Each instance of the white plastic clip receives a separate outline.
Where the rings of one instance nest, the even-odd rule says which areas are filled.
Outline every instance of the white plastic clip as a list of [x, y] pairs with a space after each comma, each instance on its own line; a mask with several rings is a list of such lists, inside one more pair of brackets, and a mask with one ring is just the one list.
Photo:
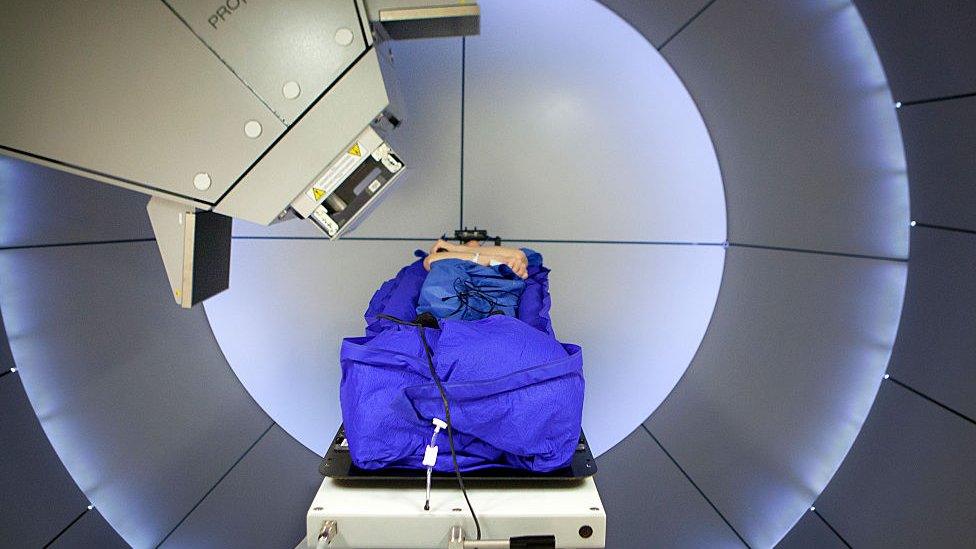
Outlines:
[[438, 418], [434, 417], [432, 420], [433, 425], [435, 425], [436, 429], [436, 431], [442, 430], [447, 428], [447, 424], [443, 421]]
[[423, 465], [427, 467], [433, 467], [435, 466], [438, 453], [438, 446], [429, 446], [429, 444], [426, 448], [423, 461]]

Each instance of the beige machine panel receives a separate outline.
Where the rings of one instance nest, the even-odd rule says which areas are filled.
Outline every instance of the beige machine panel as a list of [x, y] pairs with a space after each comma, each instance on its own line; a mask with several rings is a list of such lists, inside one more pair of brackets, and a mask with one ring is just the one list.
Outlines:
[[212, 3], [195, 0], [167, 0], [168, 4], [239, 78], [249, 86], [285, 123], [290, 124], [349, 67], [366, 48], [366, 36], [355, 0], [282, 0], [273, 2], [240, 0]]
[[0, 96], [5, 104], [0, 111], [0, 152], [40, 161], [137, 187], [147, 193], [214, 203], [284, 130], [284, 124], [161, 2], [128, 2], [123, 5], [109, 0], [0, 0]]
[[344, 152], [350, 141], [384, 111], [389, 102], [376, 48], [371, 48], [333, 87], [327, 95], [317, 102], [247, 174], [215, 208], [218, 213], [266, 225], [272, 223], [333, 159]]

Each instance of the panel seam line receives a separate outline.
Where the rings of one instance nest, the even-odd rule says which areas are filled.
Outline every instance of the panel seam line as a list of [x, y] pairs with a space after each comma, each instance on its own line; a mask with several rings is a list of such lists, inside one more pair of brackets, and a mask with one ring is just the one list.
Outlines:
[[830, 530], [848, 549], [852, 549], [852, 547], [840, 533], [822, 516], [820, 512], [813, 508], [813, 512]]
[[711, 0], [697, 12], [685, 23], [681, 26], [656, 49], [660, 51], [689, 26], [705, 12], [709, 8], [718, 0]]
[[53, 544], [72, 527], [90, 510], [87, 506], [82, 512], [78, 515], [66, 526], [52, 539], [48, 543], [43, 546], [43, 549], [47, 549], [49, 547]]
[[679, 470], [682, 474], [704, 499], [709, 505], [719, 516], [722, 520], [732, 531], [736, 536], [746, 547], [751, 549], [750, 545], [712, 501], [696, 483], [686, 471], [655, 436], [643, 422], [641, 426], [644, 430], [654, 441], [670, 460]]
[[124, 243], [151, 242], [157, 240], [154, 238], [138, 238], [134, 239], [122, 239], [60, 243], [19, 245], [9, 246], [0, 246], [0, 251], [5, 251], [31, 249], [53, 248], [58, 247], [71, 247], [91, 245], [117, 244]]
[[941, 408], [972, 424], [976, 425], [976, 420], [933, 398], [920, 391], [893, 377], [889, 374], [886, 380], [892, 382], [908, 391]]
[[261, 434], [227, 470], [215, 483], [185, 515], [162, 539], [155, 547], [157, 549], [165, 543], [171, 536], [192, 514], [220, 484], [265, 436], [277, 423], [273, 421]]
[[232, 68], [229, 63], [220, 56], [189, 24], [169, 3], [167, 0], [161, 0], [162, 2], [205, 47], [249, 90], [274, 116], [287, 126], [286, 120], [273, 109], [249, 84], [245, 79]]
[[740, 243], [729, 242], [729, 246], [737, 247], [801, 253], [841, 257], [887, 261], [906, 263], [908, 262], [908, 258], [902, 258], [864, 254], [818, 250], [778, 246]]

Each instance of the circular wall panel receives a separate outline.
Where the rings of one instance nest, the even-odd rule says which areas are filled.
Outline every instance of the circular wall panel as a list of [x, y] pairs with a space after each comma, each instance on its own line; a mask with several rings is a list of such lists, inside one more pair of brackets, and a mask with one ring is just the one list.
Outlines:
[[[583, 424], [596, 454], [607, 450], [640, 425], [677, 384], [699, 346], [714, 309], [723, 270], [726, 220], [722, 181], [711, 139], [691, 96], [660, 54], [629, 25], [595, 1], [482, 2], [482, 34], [468, 39], [411, 41], [393, 45], [409, 116], [403, 127], [406, 163], [419, 165], [354, 237], [335, 243], [320, 239], [296, 221], [268, 228], [240, 225], [234, 245], [231, 289], [205, 303], [213, 330], [231, 366], [254, 398], [280, 425], [312, 450], [322, 453], [340, 421], [338, 348], [342, 338], [363, 334], [362, 314], [373, 291], [442, 231], [452, 231], [460, 223], [483, 226], [512, 243], [540, 250], [552, 270], [553, 321], [559, 339], [583, 345], [587, 390]], [[453, 163], [457, 171], [425, 171], [424, 165], [443, 167]], [[458, 110], [445, 118], [444, 108]]]

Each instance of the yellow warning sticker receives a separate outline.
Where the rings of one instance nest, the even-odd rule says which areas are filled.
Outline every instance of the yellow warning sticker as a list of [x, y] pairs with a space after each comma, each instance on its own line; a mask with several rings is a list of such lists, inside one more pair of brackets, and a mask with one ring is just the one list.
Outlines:
[[318, 201], [322, 199], [325, 194], [325, 191], [321, 189], [312, 187], [312, 191], [314, 196], [314, 200]]
[[358, 157], [362, 156], [361, 148], [360, 147], [358, 143], [356, 143], [350, 148], [348, 152], [353, 155]]

